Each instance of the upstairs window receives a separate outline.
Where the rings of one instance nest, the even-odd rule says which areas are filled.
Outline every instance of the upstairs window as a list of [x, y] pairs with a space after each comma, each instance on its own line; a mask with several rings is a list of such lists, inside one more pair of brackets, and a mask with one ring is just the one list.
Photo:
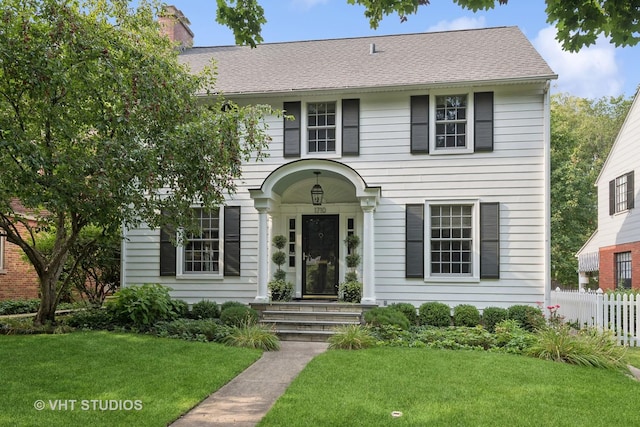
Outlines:
[[336, 153], [336, 102], [324, 102], [322, 103], [311, 103], [307, 104], [307, 121], [308, 153]]
[[610, 215], [628, 210], [634, 208], [634, 173], [633, 171], [620, 176], [609, 182], [609, 205]]
[[446, 95], [444, 96], [436, 96], [435, 118], [436, 120], [436, 130], [435, 149], [444, 149], [467, 148], [467, 95]]

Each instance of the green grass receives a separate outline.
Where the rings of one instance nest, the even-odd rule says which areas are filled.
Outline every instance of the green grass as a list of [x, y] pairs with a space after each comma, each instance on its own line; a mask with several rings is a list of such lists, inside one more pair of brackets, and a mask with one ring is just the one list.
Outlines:
[[629, 347], [626, 355], [628, 360], [631, 365], [639, 369], [640, 369], [640, 347]]
[[[261, 351], [228, 347], [218, 344], [165, 339], [141, 335], [97, 332], [56, 335], [0, 336], [0, 380], [3, 396], [0, 400], [0, 425], [23, 426], [134, 426], [163, 426], [168, 424], [226, 383], [260, 357]], [[142, 409], [111, 410], [108, 405], [132, 406], [134, 401]], [[52, 409], [58, 400], [67, 401], [67, 410]], [[39, 411], [34, 408], [34, 401], [43, 400], [45, 409]], [[102, 401], [105, 410], [101, 410], [98, 402], [94, 411], [92, 400]], [[72, 400], [77, 401], [71, 410]]]
[[[330, 350], [316, 357], [296, 379], [259, 425], [263, 427], [272, 426], [504, 426], [599, 426], [630, 425], [638, 421], [637, 409], [640, 405], [640, 384], [618, 371], [570, 365], [520, 356], [486, 352], [396, 348], [375, 348], [361, 351]], [[403, 416], [392, 419], [392, 411], [401, 411]]]

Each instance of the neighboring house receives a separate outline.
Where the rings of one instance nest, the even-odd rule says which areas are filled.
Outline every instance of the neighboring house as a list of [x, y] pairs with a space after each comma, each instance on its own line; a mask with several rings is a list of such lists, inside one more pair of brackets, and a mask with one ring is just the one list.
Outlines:
[[[197, 72], [214, 57], [218, 71], [217, 90], [240, 105], [266, 103], [295, 116], [295, 120], [267, 118], [272, 141], [266, 161], [244, 164], [237, 191], [218, 212], [200, 211], [203, 233], [183, 247], [173, 248], [169, 234], [144, 228], [127, 230], [123, 245], [122, 284], [160, 283], [172, 288], [172, 295], [191, 303], [201, 300], [257, 302], [269, 300], [267, 284], [276, 268], [271, 262], [272, 236], [283, 235], [288, 239], [286, 271], [298, 299], [334, 298], [347, 270], [345, 238], [352, 233], [361, 237], [359, 275], [363, 283], [363, 302], [384, 305], [389, 303], [439, 301], [454, 306], [465, 302], [479, 307], [542, 303], [550, 287], [549, 212], [550, 81], [557, 77], [517, 27], [505, 27], [473, 30], [265, 44], [254, 48], [234, 46], [186, 48], [179, 59]], [[311, 190], [322, 189], [322, 200], [312, 200]], [[175, 25], [187, 25], [184, 16]]]
[[[0, 301], [6, 300], [25, 299], [33, 299], [39, 297], [39, 280], [37, 274], [30, 262], [24, 259], [24, 252], [16, 245], [8, 242], [0, 229]], [[18, 224], [17, 226], [21, 233], [26, 231], [22, 225]], [[13, 203], [18, 211], [22, 208], [15, 200]]]
[[638, 188], [635, 184], [635, 172], [640, 170], [640, 89], [636, 94], [632, 105], [599, 175], [596, 184], [598, 191], [598, 228], [577, 254], [579, 263], [579, 281], [581, 289], [589, 283], [589, 277], [597, 275], [600, 288], [604, 290], [617, 288], [640, 289], [640, 213], [635, 205], [638, 198]]

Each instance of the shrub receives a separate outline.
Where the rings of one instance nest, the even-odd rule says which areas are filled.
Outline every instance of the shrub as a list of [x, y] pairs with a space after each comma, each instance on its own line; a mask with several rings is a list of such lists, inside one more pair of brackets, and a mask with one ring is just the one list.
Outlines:
[[0, 315], [7, 315], [18, 314], [33, 313], [37, 312], [40, 304], [40, 299], [30, 299], [28, 300], [20, 299], [18, 300], [12, 300], [0, 301]]
[[292, 283], [285, 280], [279, 280], [275, 279], [268, 282], [268, 287], [271, 293], [271, 297], [272, 301], [292, 301], [294, 293], [294, 288]]
[[410, 324], [414, 326], [417, 325], [417, 319], [418, 319], [416, 307], [412, 304], [408, 303], [393, 303], [387, 307], [391, 309], [397, 310], [403, 313], [408, 320], [409, 320]]
[[377, 341], [377, 344], [380, 345], [394, 347], [408, 347], [412, 346], [417, 342], [414, 338], [414, 334], [412, 332], [405, 330], [393, 325], [381, 325], [381, 326], [369, 329], [372, 335]]
[[392, 325], [405, 330], [409, 329], [409, 322], [406, 316], [399, 310], [387, 307], [375, 307], [375, 308], [368, 310], [364, 313], [364, 319], [367, 324], [376, 327], [387, 325]]
[[482, 319], [484, 327], [490, 332], [494, 333], [496, 324], [508, 318], [508, 310], [504, 308], [500, 307], [488, 307], [483, 310]]
[[204, 299], [192, 305], [191, 312], [191, 318], [196, 319], [215, 319], [220, 317], [220, 308], [216, 302]]
[[419, 308], [419, 324], [424, 325], [441, 327], [451, 326], [451, 311], [449, 306], [443, 303], [437, 302], [425, 302]]
[[475, 306], [468, 304], [461, 304], [453, 308], [453, 325], [458, 326], [474, 327], [480, 324], [480, 315], [479, 311]]
[[90, 309], [77, 311], [65, 317], [65, 323], [73, 328], [95, 330], [103, 330], [110, 329], [113, 325], [113, 316], [109, 310], [92, 308]]
[[545, 322], [544, 316], [541, 310], [536, 307], [525, 305], [514, 305], [508, 308], [508, 318], [519, 322], [521, 326], [526, 330], [532, 332], [544, 326]]
[[115, 321], [125, 326], [132, 326], [138, 329], [146, 329], [158, 321], [167, 320], [171, 320], [177, 317], [169, 294], [169, 288], [158, 284], [145, 284], [141, 286], [134, 286], [120, 289], [115, 293], [114, 298], [107, 306]]
[[263, 325], [248, 322], [232, 328], [230, 332], [222, 341], [224, 344], [236, 347], [259, 349], [267, 351], [279, 350], [280, 346], [279, 340], [272, 327], [268, 327]]
[[625, 358], [626, 348], [616, 344], [611, 331], [601, 332], [594, 328], [584, 329], [576, 333], [566, 324], [551, 328], [543, 328], [537, 332], [535, 343], [530, 347], [528, 354], [542, 359], [585, 366], [590, 366], [608, 369], [621, 369], [627, 367]]
[[486, 350], [495, 346], [496, 341], [493, 335], [480, 326], [472, 327], [450, 327], [444, 328], [428, 327], [421, 330], [417, 335], [417, 339], [432, 348], [445, 349], [479, 349]]
[[171, 299], [172, 310], [175, 314], [177, 318], [185, 318], [189, 317], [189, 308], [188, 303], [183, 300], [175, 299]]
[[220, 313], [224, 312], [226, 309], [234, 307], [247, 307], [245, 304], [237, 301], [226, 301], [220, 305]]
[[171, 321], [162, 321], [155, 324], [153, 330], [154, 334], [161, 337], [176, 338], [191, 341], [217, 341], [220, 327], [219, 321], [212, 319], [186, 319], [182, 318]]
[[221, 313], [220, 318], [221, 322], [226, 325], [239, 327], [239, 326], [257, 323], [259, 317], [257, 311], [247, 306], [243, 305], [241, 306], [235, 306], [224, 309]]
[[495, 325], [495, 334], [497, 346], [507, 353], [512, 353], [521, 354], [535, 342], [535, 336], [521, 327], [518, 321], [511, 319], [507, 319], [499, 322]]
[[375, 339], [371, 334], [369, 329], [359, 324], [352, 324], [348, 325], [343, 325], [336, 328], [336, 333], [328, 338], [329, 348], [334, 349], [357, 350], [372, 347], [375, 343]]
[[361, 259], [360, 255], [356, 253], [353, 253], [346, 256], [345, 259], [347, 267], [352, 268], [356, 268], [360, 263]]
[[356, 303], [360, 303], [362, 296], [362, 283], [358, 281], [350, 281], [346, 282], [340, 283], [338, 293], [338, 297], [341, 302]]

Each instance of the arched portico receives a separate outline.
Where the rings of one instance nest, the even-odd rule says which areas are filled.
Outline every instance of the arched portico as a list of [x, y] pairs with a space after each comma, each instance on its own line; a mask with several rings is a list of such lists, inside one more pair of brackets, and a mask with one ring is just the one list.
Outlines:
[[[289, 267], [288, 274], [295, 283], [297, 297], [305, 297], [305, 284], [309, 274], [304, 274], [309, 261], [309, 252], [304, 250], [312, 240], [303, 226], [309, 224], [311, 220], [330, 222], [334, 219], [339, 222], [335, 240], [341, 243], [347, 234], [354, 233], [360, 235], [362, 241], [359, 251], [362, 257], [361, 270], [363, 286], [362, 303], [375, 304], [374, 243], [375, 228], [374, 213], [379, 201], [381, 191], [379, 187], [370, 187], [354, 169], [337, 161], [320, 159], [310, 159], [291, 162], [279, 167], [266, 177], [260, 188], [250, 190], [250, 195], [259, 214], [258, 269], [258, 287], [255, 302], [268, 302], [268, 291], [271, 239], [275, 233], [289, 236]], [[324, 193], [324, 200], [321, 206], [313, 206], [310, 191], [318, 179]], [[340, 243], [335, 250], [336, 259], [334, 269], [340, 268], [339, 278], [344, 277], [344, 245]]]

